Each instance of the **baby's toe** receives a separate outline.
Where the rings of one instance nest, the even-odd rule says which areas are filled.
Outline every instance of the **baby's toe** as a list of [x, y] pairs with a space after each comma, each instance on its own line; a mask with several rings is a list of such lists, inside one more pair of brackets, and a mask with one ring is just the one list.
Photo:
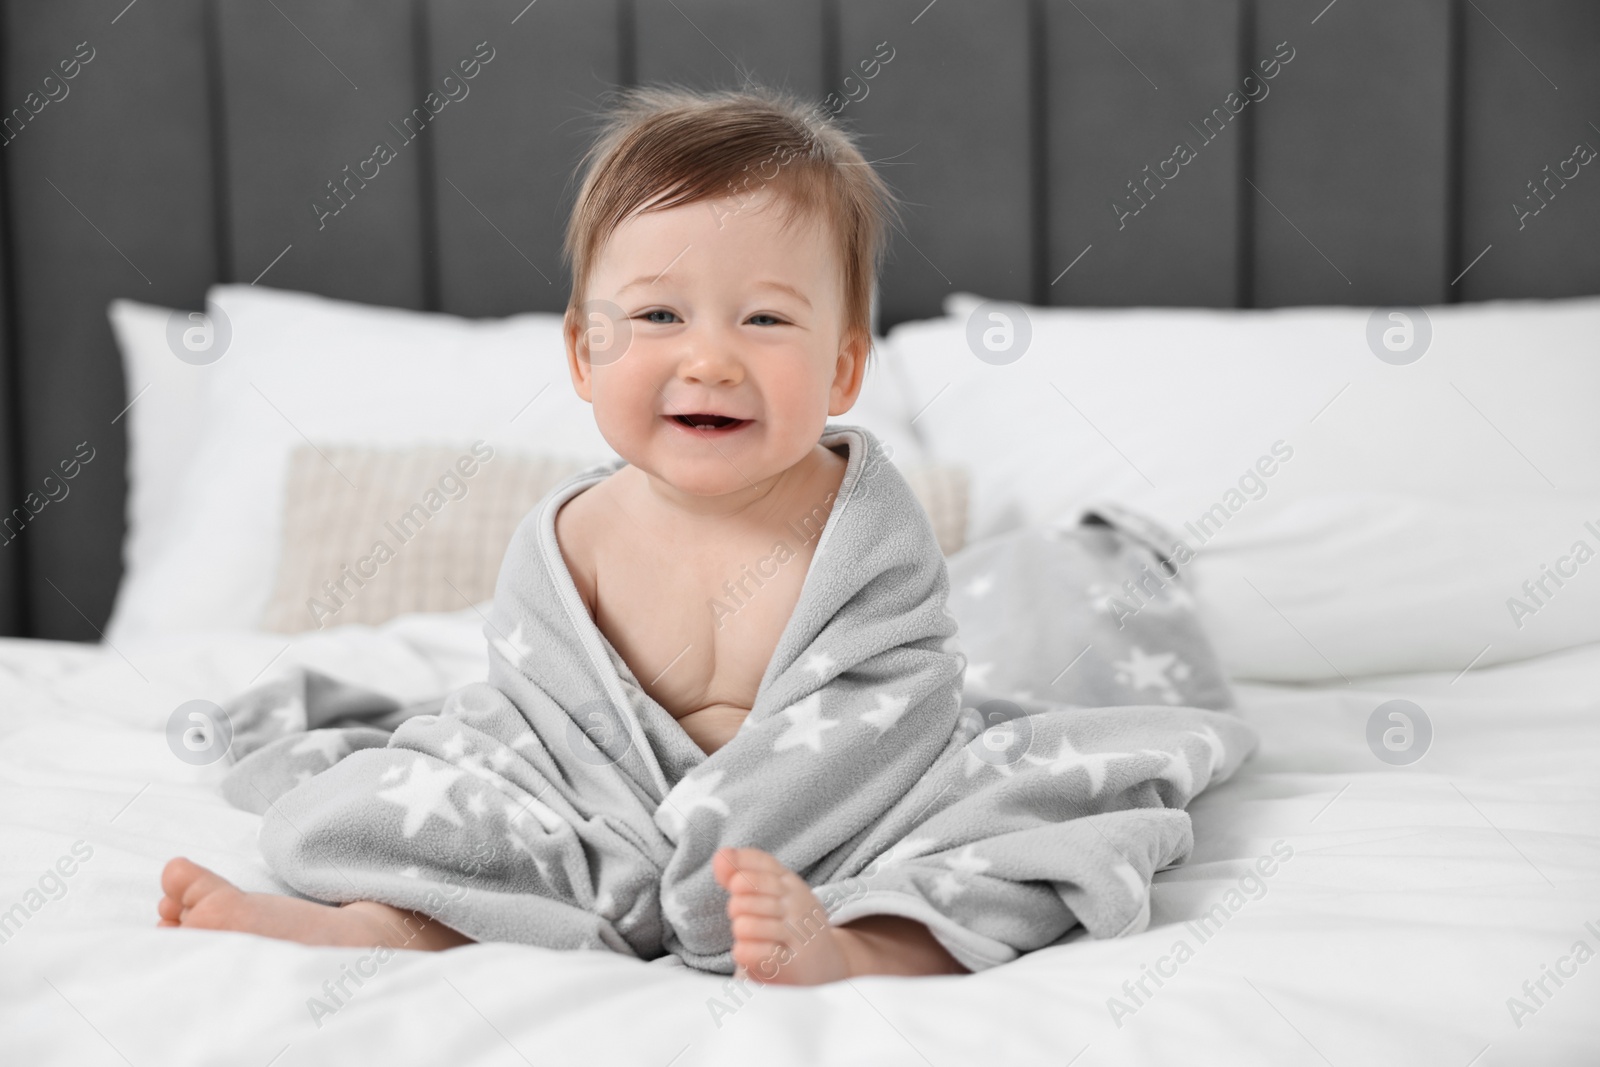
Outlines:
[[782, 919], [777, 917], [750, 915], [741, 915], [733, 918], [730, 929], [737, 943], [754, 943], [770, 946], [782, 943], [791, 936]]
[[160, 879], [163, 890], [167, 897], [180, 900], [198, 878], [208, 873], [206, 869], [183, 857], [178, 857], [168, 861], [163, 870]]
[[781, 894], [747, 891], [731, 893], [727, 908], [730, 918], [736, 918], [743, 915], [772, 918], [782, 918], [785, 914], [785, 907]]
[[732, 865], [738, 870], [751, 871], [782, 872], [788, 869], [777, 858], [767, 851], [755, 848], [727, 848], [722, 851]]
[[[772, 887], [786, 870], [772, 855], [760, 849], [746, 848], [724, 848], [715, 853], [713, 859], [713, 872], [720, 884], [731, 892], [774, 891]], [[769, 888], [760, 889], [761, 885]]]
[[224, 906], [225, 899], [238, 896], [240, 892], [230, 882], [206, 868], [180, 857], [170, 860], [163, 872], [161, 881], [166, 897], [158, 906], [162, 919], [180, 924], [185, 923], [194, 909], [204, 901], [211, 910]]

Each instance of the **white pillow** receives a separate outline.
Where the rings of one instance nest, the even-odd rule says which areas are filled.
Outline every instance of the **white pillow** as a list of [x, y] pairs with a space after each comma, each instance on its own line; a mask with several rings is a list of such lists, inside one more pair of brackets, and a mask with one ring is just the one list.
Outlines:
[[[494, 447], [595, 462], [615, 456], [595, 426], [590, 406], [574, 394], [566, 367], [560, 314], [528, 314], [488, 321], [364, 305], [263, 287], [213, 286], [206, 300], [226, 318], [231, 337], [224, 355], [205, 367], [180, 362], [167, 343], [167, 310], [117, 301], [109, 309], [128, 370], [130, 400], [146, 380], [155, 383], [129, 413], [129, 536], [124, 548], [125, 572], [106, 634], [113, 643], [174, 631], [257, 627], [270, 595], [280, 548], [283, 498], [288, 456], [301, 443], [388, 447], [428, 444], [464, 445], [480, 438]], [[889, 443], [898, 462], [921, 462], [921, 451], [893, 400], [882, 401], [883, 375], [873, 370], [856, 409], [834, 420], [867, 425]]]
[[1101, 496], [1123, 501], [1177, 527], [1221, 503], [1258, 462], [1274, 474], [1261, 477], [1267, 502], [1249, 501], [1245, 509], [1257, 512], [1327, 492], [1375, 491], [1456, 496], [1531, 490], [1600, 491], [1600, 420], [1592, 416], [1600, 394], [1600, 298], [1489, 303], [1426, 308], [1432, 338], [1423, 357], [1407, 366], [1380, 361], [1367, 339], [1373, 309], [1336, 307], [1233, 311], [1146, 308], [1109, 310], [1022, 308], [1032, 336], [1024, 356], [1006, 365], [980, 361], [968, 339], [968, 319], [982, 298], [958, 293], [946, 299], [946, 317], [895, 326], [885, 344], [886, 367], [902, 380], [914, 426], [933, 460], [966, 463], [973, 473], [971, 540], [1063, 514]]
[[[160, 552], [160, 546], [174, 536], [166, 527], [175, 520], [178, 495], [200, 434], [203, 409], [199, 399], [210, 368], [177, 359], [165, 338], [174, 310], [120, 299], [112, 301], [107, 312], [122, 356], [129, 405], [118, 418], [126, 428], [128, 497], [126, 511], [128, 528], [123, 549], [125, 572], [141, 571], [149, 567]], [[180, 316], [180, 324], [187, 324], [186, 316]]]
[[1600, 495], [1488, 494], [1471, 501], [1357, 492], [1304, 498], [1273, 513], [1246, 517], [1222, 530], [1188, 565], [1202, 620], [1230, 677], [1272, 681], [1343, 680], [1361, 676], [1431, 671], [1462, 672], [1600, 641]]

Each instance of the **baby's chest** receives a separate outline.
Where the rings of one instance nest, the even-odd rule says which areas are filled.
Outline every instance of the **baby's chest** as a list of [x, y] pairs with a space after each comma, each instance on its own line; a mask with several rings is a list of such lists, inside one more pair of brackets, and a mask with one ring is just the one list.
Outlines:
[[598, 623], [651, 697], [677, 716], [717, 703], [749, 709], [774, 650], [792, 614], [803, 585], [810, 552], [775, 543], [760, 547], [715, 551], [691, 558], [651, 560], [645, 553], [614, 557], [599, 576]]

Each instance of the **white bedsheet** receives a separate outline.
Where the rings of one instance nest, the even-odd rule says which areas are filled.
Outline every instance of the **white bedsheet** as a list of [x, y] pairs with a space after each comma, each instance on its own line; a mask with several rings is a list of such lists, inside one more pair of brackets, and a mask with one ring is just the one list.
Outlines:
[[[215, 791], [222, 767], [192, 768], [171, 756], [162, 733], [169, 712], [189, 698], [227, 699], [264, 670], [299, 660], [419, 698], [482, 675], [478, 616], [468, 612], [316, 634], [283, 653], [284, 638], [253, 633], [111, 648], [0, 640], [0, 910], [11, 908], [80, 839], [94, 854], [0, 948], [0, 1063], [97, 1065], [383, 1063], [516, 1064], [906, 1063], [1197, 1064], [1600, 1064], [1600, 959], [1586, 961], [1536, 1005], [1522, 989], [1583, 941], [1600, 953], [1600, 645], [1465, 675], [1423, 675], [1317, 688], [1242, 686], [1242, 715], [1261, 729], [1264, 747], [1240, 775], [1193, 805], [1196, 845], [1191, 863], [1156, 877], [1150, 930], [1115, 942], [1072, 941], [975, 976], [929, 979], [867, 978], [811, 990], [761, 989], [739, 1004], [718, 979], [600, 952], [563, 953], [512, 945], [477, 945], [438, 954], [400, 953], [318, 1024], [307, 1005], [365, 952], [310, 948], [243, 935], [154, 928], [158, 872], [169, 857], [183, 853], [254, 890], [275, 888], [254, 846], [258, 817], [231, 809]], [[1420, 704], [1435, 724], [1432, 750], [1408, 769], [1384, 766], [1365, 747], [1365, 720], [1380, 701], [1401, 695]], [[1294, 853], [1203, 943], [1191, 925], [1279, 842]], [[1182, 941], [1194, 952], [1170, 975], [1135, 1000], [1126, 990]], [[1515, 995], [1536, 1010], [1514, 1020], [1506, 1002]]]

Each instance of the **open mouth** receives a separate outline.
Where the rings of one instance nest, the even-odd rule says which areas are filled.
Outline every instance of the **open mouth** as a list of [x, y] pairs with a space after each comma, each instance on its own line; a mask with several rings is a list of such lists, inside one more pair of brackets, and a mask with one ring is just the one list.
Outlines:
[[750, 420], [739, 419], [727, 416], [705, 413], [690, 413], [668, 416], [669, 420], [685, 428], [703, 433], [724, 433], [737, 430], [749, 424]]

